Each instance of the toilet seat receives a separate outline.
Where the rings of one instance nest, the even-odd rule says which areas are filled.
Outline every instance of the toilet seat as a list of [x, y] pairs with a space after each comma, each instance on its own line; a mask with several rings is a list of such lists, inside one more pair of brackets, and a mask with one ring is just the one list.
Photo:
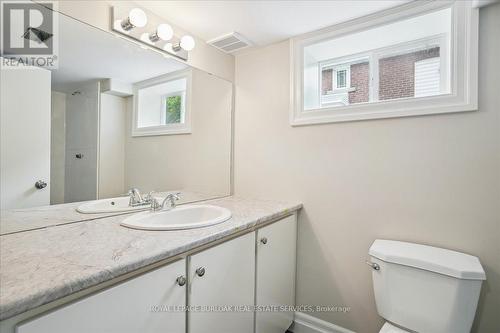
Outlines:
[[393, 325], [388, 322], [385, 322], [385, 323], [379, 332], [380, 333], [410, 333], [410, 331], [408, 331]]

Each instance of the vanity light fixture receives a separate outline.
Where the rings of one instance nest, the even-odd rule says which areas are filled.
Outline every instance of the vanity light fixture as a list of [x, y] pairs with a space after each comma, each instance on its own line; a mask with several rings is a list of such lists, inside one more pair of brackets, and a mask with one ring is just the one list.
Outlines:
[[185, 35], [181, 38], [177, 35], [175, 35], [173, 27], [153, 12], [139, 7], [134, 7], [119, 4], [112, 7], [111, 18], [110, 22], [112, 31], [122, 35], [129, 39], [137, 42], [142, 47], [156, 50], [160, 52], [186, 61], [188, 58], [188, 52], [195, 47], [195, 41], [193, 37], [189, 35]]
[[162, 23], [163, 24], [159, 24], [154, 33], [149, 34], [149, 40], [154, 43], [155, 42], [159, 41], [160, 39], [166, 41], [170, 40], [173, 36], [173, 31], [172, 27], [168, 24]]
[[184, 35], [180, 40], [180, 42], [172, 46], [172, 49], [176, 52], [180, 51], [182, 49], [186, 51], [191, 51], [195, 46], [195, 41], [193, 37], [189, 35]]
[[126, 31], [129, 31], [136, 27], [142, 28], [142, 27], [146, 26], [147, 22], [147, 16], [145, 12], [141, 9], [139, 8], [133, 8], [129, 13], [127, 18], [122, 21], [121, 24], [122, 29]]
[[163, 48], [163, 50], [168, 52], [171, 53], [175, 53], [175, 51], [173, 49], [173, 44], [169, 42], [170, 43], [166, 43]]

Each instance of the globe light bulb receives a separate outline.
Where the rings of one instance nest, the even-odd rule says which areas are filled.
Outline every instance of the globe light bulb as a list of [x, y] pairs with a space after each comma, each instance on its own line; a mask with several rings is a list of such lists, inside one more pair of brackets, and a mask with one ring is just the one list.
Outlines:
[[170, 40], [173, 36], [173, 30], [171, 26], [167, 24], [159, 24], [156, 30], [156, 35], [161, 39], [165, 41], [166, 41]]
[[132, 26], [141, 28], [147, 25], [147, 16], [145, 12], [142, 9], [138, 8], [133, 8], [129, 13], [129, 15], [128, 20]]
[[182, 37], [180, 41], [180, 47], [185, 50], [188, 51], [192, 50], [195, 46], [195, 42], [193, 37], [188, 35], [186, 35]]

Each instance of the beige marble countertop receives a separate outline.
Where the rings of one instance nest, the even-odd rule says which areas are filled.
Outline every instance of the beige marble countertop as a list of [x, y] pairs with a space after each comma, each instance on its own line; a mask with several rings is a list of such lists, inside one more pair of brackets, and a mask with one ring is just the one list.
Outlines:
[[131, 229], [120, 226], [120, 222], [130, 214], [101, 218], [5, 235], [0, 236], [0, 321], [42, 305], [104, 282], [146, 266], [220, 239], [228, 237], [235, 233], [292, 213], [303, 206], [299, 203], [289, 203], [228, 197], [204, 202], [227, 208], [232, 211], [232, 219], [214, 226], [196, 229], [173, 231], [146, 231]]

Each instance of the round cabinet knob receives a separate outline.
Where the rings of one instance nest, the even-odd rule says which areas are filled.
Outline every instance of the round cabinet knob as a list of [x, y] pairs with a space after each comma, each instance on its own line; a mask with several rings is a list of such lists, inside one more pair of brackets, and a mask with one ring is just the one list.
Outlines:
[[260, 242], [265, 245], [266, 243], [267, 245], [268, 239], [265, 237], [264, 237], [260, 239]]
[[38, 189], [45, 189], [43, 188], [47, 187], [47, 183], [46, 182], [42, 180], [38, 180], [35, 184], [35, 188]]
[[179, 276], [176, 280], [177, 284], [180, 286], [184, 286], [186, 283], [186, 277], [182, 276]]
[[204, 276], [205, 272], [205, 268], [204, 267], [200, 267], [196, 269], [196, 274], [200, 277]]

